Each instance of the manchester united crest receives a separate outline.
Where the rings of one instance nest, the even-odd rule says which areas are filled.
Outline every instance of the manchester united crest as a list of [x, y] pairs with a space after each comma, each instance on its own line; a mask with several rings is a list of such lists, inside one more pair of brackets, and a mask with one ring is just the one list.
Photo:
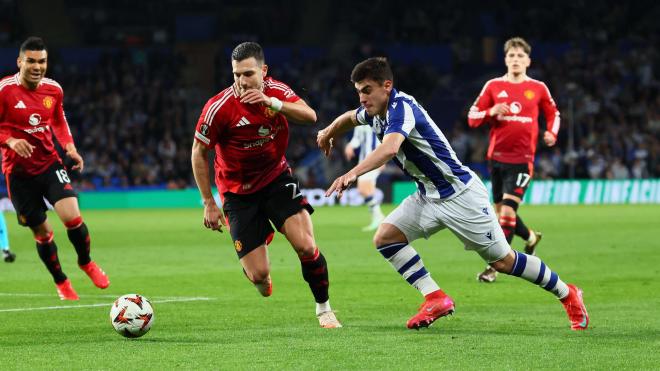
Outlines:
[[242, 248], [242, 244], [240, 240], [236, 240], [234, 243], [236, 251], [239, 252], [241, 251], [243, 247]]
[[52, 107], [54, 103], [54, 98], [53, 98], [50, 96], [46, 96], [43, 100], [43, 104], [45, 108], [49, 109], [52, 108]]
[[524, 96], [529, 100], [531, 100], [535, 97], [535, 93], [531, 90], [525, 90], [524, 92]]

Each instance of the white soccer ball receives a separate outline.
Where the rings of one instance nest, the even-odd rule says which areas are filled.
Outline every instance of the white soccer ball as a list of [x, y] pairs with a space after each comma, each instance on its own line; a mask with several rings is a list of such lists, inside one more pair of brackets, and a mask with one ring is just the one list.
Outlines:
[[152, 305], [147, 298], [138, 294], [128, 294], [118, 298], [113, 304], [110, 311], [110, 321], [115, 330], [121, 335], [130, 338], [141, 337], [149, 331], [155, 319]]

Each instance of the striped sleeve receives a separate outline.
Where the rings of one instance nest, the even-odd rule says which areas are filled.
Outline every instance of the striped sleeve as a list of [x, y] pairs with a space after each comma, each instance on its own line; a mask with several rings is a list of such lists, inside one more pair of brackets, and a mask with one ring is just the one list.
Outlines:
[[265, 84], [268, 89], [267, 96], [273, 96], [283, 101], [288, 102], [295, 102], [301, 99], [288, 85], [279, 81], [272, 79], [270, 79], [265, 82]]
[[413, 110], [409, 103], [402, 101], [396, 101], [388, 107], [388, 125], [385, 131], [385, 135], [396, 132], [402, 134], [407, 138], [410, 132], [415, 127], [415, 120]]
[[494, 103], [491, 95], [489, 89], [492, 79], [484, 85], [479, 95], [470, 109], [468, 113], [468, 125], [474, 128], [478, 127], [487, 122], [489, 118], [487, 114], [488, 110], [492, 107]]
[[227, 89], [222, 93], [208, 101], [204, 107], [197, 122], [194, 138], [209, 148], [214, 147], [217, 142], [218, 135], [220, 131], [221, 117], [222, 107], [233, 94], [233, 90]]
[[371, 125], [372, 121], [372, 117], [369, 116], [366, 112], [365, 108], [361, 106], [356, 110], [356, 119], [359, 125]]

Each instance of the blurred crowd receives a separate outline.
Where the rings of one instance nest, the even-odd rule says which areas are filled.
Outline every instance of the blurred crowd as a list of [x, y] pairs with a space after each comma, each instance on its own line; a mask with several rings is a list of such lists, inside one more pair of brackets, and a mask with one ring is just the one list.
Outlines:
[[[78, 65], [52, 62], [49, 75], [60, 82], [65, 91], [65, 108], [77, 145], [86, 162], [86, 170], [76, 181], [82, 189], [138, 187], [181, 188], [194, 186], [190, 164], [190, 151], [194, 127], [201, 108], [213, 92], [201, 94], [186, 76], [199, 62], [176, 46], [179, 38], [189, 38], [202, 31], [220, 46], [214, 53], [213, 91], [218, 92], [233, 83], [228, 51], [239, 42], [250, 39], [269, 46], [290, 48], [293, 56], [270, 63], [270, 75], [287, 83], [318, 112], [317, 125], [292, 125], [287, 158], [306, 187], [322, 187], [352, 165], [336, 150], [328, 162], [315, 147], [316, 132], [346, 110], [358, 107], [359, 101], [349, 78], [353, 65], [364, 58], [388, 53], [383, 47], [407, 45], [441, 45], [450, 51], [451, 64], [439, 69], [435, 60], [393, 63], [396, 87], [416, 97], [427, 109], [451, 141], [458, 157], [487, 179], [488, 169], [485, 157], [488, 141], [488, 128], [468, 129], [466, 113], [487, 80], [505, 74], [501, 46], [508, 36], [521, 35], [533, 44], [529, 76], [546, 82], [561, 112], [562, 125], [557, 146], [548, 149], [539, 142], [535, 177], [546, 179], [562, 178], [611, 179], [660, 177], [660, 56], [657, 50], [659, 8], [646, 0], [632, 4], [609, 1], [598, 3], [580, 1], [562, 2], [562, 27], [557, 27], [555, 13], [531, 8], [521, 1], [484, 2], [477, 13], [456, 0], [443, 7], [428, 3], [413, 8], [386, 1], [362, 2], [338, 1], [331, 3], [286, 0], [276, 13], [266, 4], [246, 8], [238, 0], [220, 3], [208, 0], [145, 2], [119, 0], [110, 8], [101, 1], [64, 0], [75, 28], [81, 30], [83, 46], [107, 46], [111, 49], [93, 62]], [[15, 16], [0, 16], [0, 44], [17, 44], [25, 33]], [[326, 41], [316, 56], [303, 55], [305, 39], [323, 36]], [[240, 27], [246, 16], [279, 19], [281, 28], [270, 22], [254, 21], [251, 28]], [[10, 0], [0, 0], [0, 10], [20, 11], [22, 7]], [[283, 8], [295, 8], [308, 17], [297, 23]], [[386, 178], [404, 178], [395, 168], [387, 168]], [[209, 8], [203, 17], [185, 17], [201, 7]], [[191, 18], [201, 29], [189, 32]], [[485, 57], [494, 45], [496, 58]], [[543, 41], [545, 48], [534, 47]]]

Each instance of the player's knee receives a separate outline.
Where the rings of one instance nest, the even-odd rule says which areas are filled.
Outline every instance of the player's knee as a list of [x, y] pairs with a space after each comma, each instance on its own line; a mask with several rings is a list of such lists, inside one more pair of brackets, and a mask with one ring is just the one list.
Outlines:
[[508, 274], [512, 271], [515, 260], [515, 256], [513, 253], [509, 253], [503, 258], [497, 261], [490, 263], [490, 266], [496, 270], [501, 273]]
[[374, 236], [373, 241], [375, 247], [383, 246], [384, 245], [394, 243], [405, 242], [406, 240], [405, 236], [398, 229], [392, 225], [386, 224], [381, 224], [378, 229]]
[[309, 257], [314, 255], [316, 251], [316, 247], [314, 243], [313, 239], [309, 239], [304, 243], [300, 245], [295, 247], [299, 257]]
[[255, 269], [248, 271], [246, 271], [246, 274], [249, 280], [254, 283], [262, 283], [266, 282], [269, 276], [269, 269], [267, 268], [257, 268], [259, 269]]

